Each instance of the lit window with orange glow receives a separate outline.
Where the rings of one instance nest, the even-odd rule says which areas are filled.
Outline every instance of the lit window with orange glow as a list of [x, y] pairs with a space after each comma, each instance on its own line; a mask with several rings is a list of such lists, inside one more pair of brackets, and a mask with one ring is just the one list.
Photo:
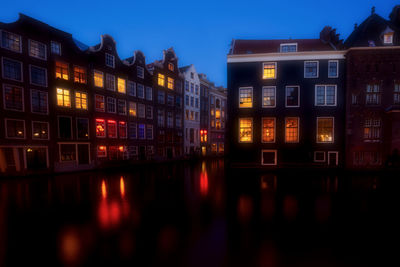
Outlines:
[[55, 71], [56, 73], [56, 78], [65, 79], [63, 80], [68, 80], [69, 78], [68, 64], [62, 62], [56, 61]]
[[88, 109], [87, 104], [87, 94], [82, 92], [75, 92], [75, 105], [77, 109], [87, 110]]
[[105, 97], [102, 95], [97, 95], [96, 93], [95, 98], [95, 110], [101, 112], [105, 112]]
[[174, 88], [174, 79], [170, 77], [168, 77], [168, 87], [167, 85], [168, 89], [169, 89], [173, 90]]
[[168, 68], [170, 71], [174, 71], [174, 65], [172, 63], [168, 63]]
[[74, 66], [74, 82], [79, 83], [86, 84], [87, 80], [86, 73], [86, 69], [82, 67], [76, 66]]
[[126, 139], [127, 137], [127, 123], [124, 121], [120, 121], [119, 124], [119, 137], [122, 139]]
[[276, 79], [276, 66], [277, 66], [276, 62], [271, 62], [269, 63], [263, 63], [263, 79]]
[[164, 75], [159, 73], [158, 76], [158, 84], [159, 86], [163, 86], [164, 88], [165, 84], [165, 77]]
[[106, 157], [107, 155], [107, 147], [105, 146], [99, 145], [101, 146], [97, 146], [97, 157], [102, 158], [102, 157]]
[[95, 70], [94, 71], [94, 77], [93, 75], [94, 81], [94, 85], [97, 87], [103, 88], [104, 86], [104, 76], [103, 72]]
[[251, 87], [245, 87], [243, 88], [239, 88], [239, 108], [252, 108], [253, 106], [253, 88]]
[[221, 112], [218, 108], [215, 113], [215, 117], [216, 119], [220, 119], [221, 117]]
[[317, 118], [317, 142], [320, 143], [333, 143], [334, 141], [334, 120], [333, 116], [328, 118]]
[[57, 88], [57, 105], [63, 107], [71, 107], [71, 103], [70, 90], [66, 89]]
[[126, 83], [125, 79], [119, 78], [118, 79], [118, 92], [121, 93], [125, 94], [126, 92]]
[[106, 134], [105, 121], [104, 119], [96, 119], [96, 137], [103, 138], [105, 138]]
[[253, 122], [252, 118], [240, 118], [239, 121], [239, 142], [242, 143], [251, 143], [253, 138]]
[[112, 120], [108, 120], [107, 123], [108, 137], [111, 138], [117, 138], [117, 125], [116, 121]]
[[389, 33], [384, 34], [384, 44], [388, 45], [389, 44], [393, 44], [393, 38], [394, 34], [393, 32], [389, 32]]
[[275, 142], [275, 118], [263, 118], [262, 121], [262, 142], [265, 143], [271, 143]]
[[299, 142], [299, 118], [297, 117], [292, 117], [290, 118], [286, 118], [285, 121], [285, 142], [290, 143], [295, 143]]
[[135, 102], [129, 102], [129, 115], [135, 117], [137, 116], [137, 106]]

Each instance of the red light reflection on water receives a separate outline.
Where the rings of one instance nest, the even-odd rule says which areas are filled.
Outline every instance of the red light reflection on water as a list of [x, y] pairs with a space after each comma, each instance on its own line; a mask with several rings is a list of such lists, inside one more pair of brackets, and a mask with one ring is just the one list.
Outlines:
[[125, 196], [125, 185], [123, 176], [121, 176], [120, 181], [120, 193], [122, 198], [126, 197]]
[[253, 212], [253, 201], [249, 196], [245, 196], [241, 195], [239, 199], [238, 204], [237, 211], [238, 209], [238, 217], [240, 222], [243, 223], [248, 223], [250, 220], [252, 216]]
[[101, 189], [101, 191], [103, 199], [106, 199], [107, 197], [107, 189], [106, 184], [104, 180], [102, 180]]
[[202, 163], [202, 170], [200, 174], [200, 191], [201, 195], [206, 196], [208, 193], [209, 187], [208, 174], [206, 169], [206, 165], [204, 161]]
[[289, 195], [284, 198], [283, 209], [284, 216], [285, 216], [287, 220], [293, 220], [296, 218], [298, 211], [298, 204], [297, 199], [293, 196]]
[[80, 257], [81, 244], [80, 243], [79, 235], [76, 230], [72, 229], [68, 229], [61, 233], [60, 242], [60, 249], [61, 259], [67, 264], [74, 264], [78, 262]]

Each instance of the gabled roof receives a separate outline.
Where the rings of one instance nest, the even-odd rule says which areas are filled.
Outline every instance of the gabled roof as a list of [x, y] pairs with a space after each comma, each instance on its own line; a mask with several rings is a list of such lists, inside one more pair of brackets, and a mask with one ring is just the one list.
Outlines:
[[182, 67], [179, 68], [179, 69], [181, 72], [185, 72], [187, 70], [192, 66], [190, 65]]
[[280, 53], [280, 44], [288, 44], [297, 43], [297, 52], [314, 51], [324, 51], [335, 50], [335, 48], [330, 44], [326, 42], [325, 43], [319, 39], [294, 39], [256, 40], [248, 40], [238, 39], [233, 41], [233, 46], [230, 54], [248, 54], [271, 53]]

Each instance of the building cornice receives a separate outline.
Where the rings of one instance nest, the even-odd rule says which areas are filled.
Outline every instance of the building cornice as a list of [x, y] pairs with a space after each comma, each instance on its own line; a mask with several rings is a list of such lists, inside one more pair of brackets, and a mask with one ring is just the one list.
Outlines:
[[328, 59], [326, 60], [335, 59], [345, 59], [346, 50], [341, 50], [339, 51], [316, 51], [304, 52], [282, 53], [267, 53], [253, 54], [249, 54], [227, 55], [227, 63], [233, 63], [254, 62], [277, 61], [305, 60]]

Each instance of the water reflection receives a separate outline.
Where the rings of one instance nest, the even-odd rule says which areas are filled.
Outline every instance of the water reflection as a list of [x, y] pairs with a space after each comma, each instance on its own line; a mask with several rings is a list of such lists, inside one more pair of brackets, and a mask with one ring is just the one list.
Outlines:
[[[397, 178], [373, 176], [369, 177], [338, 175], [263, 174], [246, 170], [241, 171], [225, 169], [223, 160], [213, 160], [200, 162], [138, 167], [134, 170], [113, 172], [94, 172], [44, 177], [0, 180], [0, 266], [35, 264], [54, 266], [63, 265], [88, 265], [189, 266], [316, 266], [342, 266], [350, 262], [359, 262], [361, 266], [377, 263], [384, 250], [391, 251], [384, 238], [397, 230], [399, 222], [396, 215], [400, 196], [395, 192], [399, 182]], [[366, 252], [369, 256], [368, 261], [364, 256]]]

